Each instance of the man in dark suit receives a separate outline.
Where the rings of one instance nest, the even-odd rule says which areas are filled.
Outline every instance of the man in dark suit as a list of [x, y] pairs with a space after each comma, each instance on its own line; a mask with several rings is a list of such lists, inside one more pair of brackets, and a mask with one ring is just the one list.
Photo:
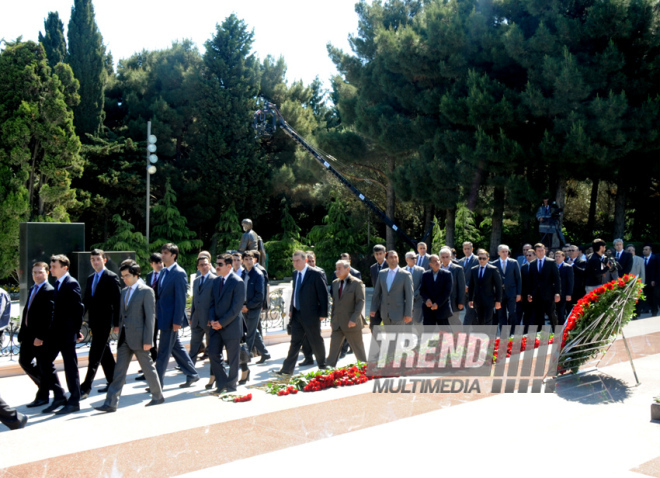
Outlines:
[[571, 301], [569, 301], [568, 306], [569, 308], [573, 305], [581, 298], [585, 295], [585, 282], [586, 262], [582, 257], [581, 251], [579, 249], [577, 245], [571, 245], [568, 249], [568, 253], [571, 259], [571, 263], [574, 279], [573, 290], [571, 294]]
[[161, 248], [161, 255], [165, 266], [162, 271], [158, 283], [157, 320], [160, 337], [156, 367], [162, 387], [165, 372], [169, 361], [170, 356], [174, 356], [182, 370], [187, 376], [186, 382], [180, 385], [181, 389], [188, 387], [199, 380], [199, 376], [191, 359], [179, 340], [178, 331], [181, 327], [187, 325], [185, 312], [188, 285], [187, 274], [176, 262], [179, 254], [179, 248], [175, 244], [167, 243]]
[[379, 272], [379, 277], [372, 296], [370, 316], [374, 317], [379, 310], [383, 325], [399, 325], [412, 324], [413, 316], [412, 318], [414, 298], [414, 293], [412, 275], [407, 271], [399, 267], [399, 260], [397, 251], [388, 251], [386, 257], [388, 268]]
[[650, 311], [653, 316], [658, 315], [658, 302], [655, 297], [656, 293], [656, 289], [660, 290], [660, 287], [656, 287], [658, 279], [658, 261], [657, 256], [653, 254], [652, 244], [646, 244], [643, 248], [642, 256], [645, 266], [645, 273], [646, 285], [644, 289], [644, 294], [646, 298], [642, 310], [646, 311]]
[[517, 311], [522, 323], [526, 325], [525, 329], [526, 331], [528, 325], [533, 323], [534, 319], [533, 320], [534, 313], [532, 304], [527, 299], [530, 289], [530, 263], [534, 260], [535, 256], [533, 249], [529, 249], [526, 253], [526, 262], [521, 268], [522, 296], [524, 299], [517, 303], [518, 307]]
[[[385, 261], [386, 249], [383, 245], [378, 244], [373, 247], [373, 254], [376, 262], [370, 266], [371, 283], [373, 288], [375, 290], [380, 271], [387, 268], [387, 262]], [[373, 330], [373, 326], [382, 324], [382, 319], [378, 310], [376, 314], [370, 318], [370, 329]]]
[[[471, 278], [472, 269], [479, 264], [477, 258], [473, 253], [473, 244], [470, 242], [464, 242], [462, 246], [465, 257], [459, 261], [459, 265], [464, 268], [466, 285], [466, 300], [470, 294], [468, 290]], [[474, 323], [476, 319], [476, 309], [467, 306], [464, 319], [464, 325], [470, 325]]]
[[629, 274], [633, 266], [633, 256], [631, 253], [624, 251], [624, 244], [622, 239], [618, 238], [614, 240], [615, 253], [614, 257], [621, 267], [619, 271], [619, 277], [621, 277], [625, 274]]
[[64, 397], [64, 392], [60, 385], [54, 365], [54, 361], [58, 354], [62, 354], [67, 384], [70, 395], [68, 399], [55, 399], [51, 405], [45, 409], [42, 413], [50, 413], [63, 406], [56, 414], [62, 415], [80, 410], [79, 403], [81, 397], [78, 364], [75, 345], [77, 341], [81, 339], [80, 333], [84, 312], [84, 306], [82, 302], [80, 285], [68, 272], [70, 265], [69, 259], [64, 255], [55, 255], [50, 258], [50, 266], [51, 274], [57, 279], [54, 292], [53, 317], [48, 334], [46, 356], [42, 373], [43, 380], [47, 381], [47, 388], [55, 390], [55, 397]]
[[448, 319], [451, 326], [458, 326], [462, 325], [460, 318], [460, 312], [464, 309], [465, 297], [465, 273], [462, 267], [452, 261], [452, 253], [450, 248], [445, 246], [440, 251], [441, 269], [449, 271], [452, 275], [452, 290], [450, 298], [450, 303], [452, 311], [452, 316]]
[[291, 304], [289, 313], [292, 332], [289, 352], [278, 375], [292, 374], [294, 370], [296, 361], [304, 338], [307, 337], [318, 365], [319, 369], [325, 369], [325, 347], [321, 333], [321, 323], [328, 315], [328, 299], [327, 286], [319, 270], [308, 266], [306, 253], [302, 251], [295, 251], [292, 257], [294, 269], [293, 281], [294, 285]]
[[472, 268], [470, 275], [470, 281], [468, 287], [468, 292], [469, 308], [476, 310], [476, 321], [468, 325], [493, 325], [493, 307], [497, 310], [501, 308], [502, 288], [502, 283], [500, 275], [497, 268], [488, 263], [489, 253], [483, 249], [478, 249], [477, 253], [479, 265]]
[[211, 271], [211, 265], [207, 256], [202, 256], [197, 259], [198, 276], [194, 280], [192, 289], [193, 295], [191, 309], [191, 318], [190, 322], [191, 330], [191, 337], [189, 355], [194, 365], [201, 348], [204, 336], [208, 336], [210, 331], [209, 322], [209, 310], [212, 292], [212, 284], [213, 280], [216, 276]]
[[[262, 310], [268, 311], [270, 306], [269, 291], [269, 276], [267, 271], [261, 264], [261, 255], [259, 251], [253, 251], [255, 266], [262, 274], [264, 278], [264, 298]], [[257, 331], [254, 344], [261, 357], [257, 364], [265, 363], [267, 360], [271, 358], [265, 346], [261, 321], [259, 321], [258, 324]]]
[[[32, 276], [35, 284], [29, 291], [27, 304], [23, 310], [18, 338], [21, 345], [19, 355], [19, 363], [27, 375], [31, 378], [38, 388], [35, 400], [27, 405], [28, 409], [49, 404], [49, 390], [47, 386], [47, 380], [42, 380], [42, 374], [40, 368], [42, 362], [46, 360], [43, 354], [45, 341], [46, 341], [52, 318], [54, 288], [48, 283], [49, 265], [44, 262], [36, 262], [32, 268]], [[55, 396], [55, 399], [62, 399], [64, 396]], [[32, 364], [36, 359], [36, 365]]]
[[453, 285], [453, 278], [451, 272], [441, 269], [440, 258], [436, 255], [430, 255], [429, 260], [430, 270], [423, 273], [420, 289], [420, 294], [424, 303], [423, 314], [423, 324], [426, 326], [435, 326], [433, 325], [445, 326], [449, 325], [449, 319], [452, 315], [452, 311], [450, 301]]
[[416, 260], [416, 265], [422, 267], [426, 271], [430, 270], [430, 266], [429, 263], [430, 257], [427, 253], [427, 248], [428, 250], [427, 244], [423, 242], [419, 242], [417, 245], [417, 249], [418, 253]]
[[566, 305], [571, 303], [574, 286], [574, 267], [566, 263], [565, 260], [564, 252], [559, 250], [555, 252], [555, 259], [560, 276], [561, 286], [560, 300], [557, 304], [557, 311], [558, 325], [564, 324], [567, 312], [571, 310]]
[[[301, 366], [310, 366], [314, 364], [313, 353], [311, 346], [307, 337], [303, 339], [302, 347], [301, 349], [304, 357], [303, 361], [298, 364]], [[323, 268], [319, 267], [316, 263], [316, 258], [314, 252], [310, 250], [306, 251], [305, 252], [307, 259], [307, 266], [314, 268], [320, 272], [325, 283], [328, 284], [327, 277], [326, 273]], [[329, 288], [328, 292], [331, 293], [331, 288]]]
[[530, 283], [530, 289], [528, 293], [528, 301], [532, 303], [534, 311], [534, 317], [535, 323], [539, 328], [545, 324], [545, 316], [547, 315], [553, 327], [557, 325], [557, 317], [555, 305], [561, 300], [561, 281], [556, 262], [552, 259], [545, 257], [545, 246], [541, 243], [536, 243], [534, 248], [536, 259], [531, 262], [529, 267]]
[[333, 282], [332, 287], [333, 300], [331, 325], [332, 329], [330, 348], [327, 360], [328, 366], [335, 367], [339, 358], [342, 344], [345, 341], [349, 343], [354, 351], [356, 359], [363, 362], [367, 361], [362, 334], [364, 323], [363, 309], [365, 304], [365, 289], [362, 281], [350, 274], [350, 263], [345, 260], [339, 260], [336, 264], [335, 274], [336, 278]]
[[136, 357], [144, 373], [153, 399], [146, 406], [158, 405], [164, 402], [161, 385], [153, 362], [149, 354], [152, 345], [153, 333], [155, 326], [155, 296], [154, 291], [140, 280], [140, 266], [134, 261], [124, 261], [120, 267], [120, 273], [126, 286], [120, 295], [120, 319], [113, 331], [119, 335], [117, 354], [117, 363], [115, 369], [115, 375], [109, 387], [105, 401], [103, 405], [94, 409], [104, 412], [115, 412], [126, 380], [127, 370], [134, 355]]
[[[222, 254], [216, 258], [216, 270], [217, 278], [214, 279], [209, 312], [210, 325], [209, 344], [209, 357], [211, 364], [211, 372], [215, 377], [217, 394], [229, 393], [237, 390], [240, 349], [240, 342], [243, 335], [243, 322], [241, 310], [245, 302], [246, 288], [241, 278], [232, 271], [232, 256], [228, 254]], [[223, 360], [223, 348], [227, 349], [227, 362], [229, 366], [229, 375], [226, 372]]]
[[[119, 320], [119, 302], [121, 289], [119, 279], [115, 273], [105, 268], [106, 258], [104, 251], [97, 249], [92, 249], [90, 257], [90, 262], [95, 272], [87, 278], [86, 288], [83, 303], [88, 314], [88, 321], [92, 336], [92, 340], [88, 358], [88, 366], [85, 379], [81, 385], [81, 399], [88, 398], [99, 365], [101, 365], [108, 385], [113, 381], [115, 365], [115, 361], [108, 343], [108, 339], [112, 328], [118, 326]], [[107, 386], [99, 389], [100, 394], [107, 391]]]
[[[247, 251], [243, 253], [243, 260], [244, 274], [242, 278], [246, 288], [246, 294], [245, 303], [241, 311], [246, 324], [247, 330], [246, 345], [248, 351], [251, 351], [255, 344], [263, 304], [264, 278], [260, 270], [255, 267], [254, 251]], [[262, 354], [270, 355], [264, 346]]]
[[426, 270], [421, 266], [416, 265], [417, 255], [412, 250], [406, 253], [405, 258], [407, 265], [405, 269], [412, 275], [413, 281], [414, 298], [413, 309], [413, 324], [421, 324], [423, 321], [423, 317], [424, 301], [420, 293], [420, 289], [423, 275]]
[[509, 257], [509, 247], [503, 244], [498, 246], [498, 252], [499, 258], [491, 263], [497, 268], [502, 279], [503, 287], [502, 306], [497, 313], [498, 319], [498, 331], [504, 325], [508, 325], [512, 326], [511, 332], [514, 332], [513, 327], [521, 324], [521, 318], [517, 312], [517, 303], [522, 300], [522, 281], [518, 262]]
[[10, 407], [0, 396], [0, 423], [6, 426], [11, 430], [14, 430], [24, 428], [28, 420], [27, 416], [19, 412], [14, 408]]
[[[149, 260], [152, 271], [147, 274], [146, 284], [153, 289], [157, 300], [158, 296], [158, 285], [163, 265], [161, 253], [152, 253]], [[154, 337], [153, 346], [150, 350], [150, 356], [155, 364], [157, 357], [158, 327], [154, 326]], [[135, 380], [145, 380], [144, 374], [139, 375]]]
[[603, 284], [604, 277], [610, 270], [608, 259], [604, 255], [607, 244], [601, 239], [595, 239], [592, 244], [593, 253], [588, 256], [588, 258], [585, 270], [585, 290], [587, 294]]

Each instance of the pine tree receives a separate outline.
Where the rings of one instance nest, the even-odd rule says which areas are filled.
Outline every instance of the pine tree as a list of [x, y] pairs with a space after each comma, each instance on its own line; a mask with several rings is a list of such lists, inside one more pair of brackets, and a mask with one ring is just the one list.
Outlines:
[[74, 111], [74, 120], [77, 134], [83, 142], [87, 142], [86, 134], [95, 135], [99, 133], [103, 124], [104, 116], [104, 89], [107, 77], [105, 62], [105, 49], [101, 34], [96, 24], [92, 0], [74, 0], [68, 27], [68, 63], [71, 67], [76, 78], [80, 83], [80, 91], [81, 101]]
[[48, 16], [44, 21], [44, 35], [39, 31], [39, 41], [44, 47], [48, 60], [49, 66], [52, 68], [57, 64], [66, 60], [66, 42], [64, 36], [63, 24], [59, 17], [58, 12], [49, 12]]

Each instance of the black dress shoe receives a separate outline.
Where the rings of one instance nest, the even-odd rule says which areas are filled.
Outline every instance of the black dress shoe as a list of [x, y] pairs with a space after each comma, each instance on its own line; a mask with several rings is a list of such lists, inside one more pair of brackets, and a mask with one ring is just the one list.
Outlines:
[[105, 405], [105, 404], [99, 407], [92, 407], [97, 410], [97, 411], [110, 413], [118, 411], [117, 410], [117, 408], [109, 405]]
[[257, 364], [262, 364], [264, 363], [271, 358], [271, 356], [266, 354], [267, 355], [262, 355], [260, 360], [255, 363]]
[[27, 408], [31, 408], [38, 407], [45, 405], [47, 405], [49, 403], [49, 399], [35, 399], [34, 401], [26, 405]]
[[304, 360], [297, 365], [301, 366], [307, 366], [314, 365], [314, 361], [311, 359], [306, 359]]
[[143, 374], [141, 374], [136, 377], [135, 378], [136, 381], [145, 381], [146, 379], [145, 375]]
[[29, 418], [25, 415], [17, 412], [17, 416], [15, 420], [11, 421], [5, 423], [7, 427], [13, 430], [24, 428]]
[[108, 389], [109, 389], [109, 385], [107, 385], [103, 387], [98, 389], [98, 393], [107, 393]]
[[326, 370], [330, 368], [328, 365], [323, 364], [323, 365], [318, 366], [318, 369], [321, 370]]
[[42, 413], [51, 413], [58, 409], [59, 408], [65, 405], [67, 401], [66, 398], [61, 398], [59, 399], [55, 399], [51, 405], [42, 411]]
[[279, 371], [272, 372], [276, 375], [282, 377], [289, 376], [292, 374], [282, 371], [283, 370], [279, 370]]
[[79, 411], [81, 406], [77, 405], [66, 405], [65, 407], [55, 412], [55, 415], [63, 415], [68, 414]]
[[241, 379], [238, 383], [238, 385], [242, 385], [246, 384], [249, 380], [250, 374], [250, 370], [247, 370], [247, 373], [245, 377]]
[[339, 359], [342, 359], [346, 357], [346, 353], [342, 353], [344, 352], [340, 353]]
[[196, 377], [188, 377], [185, 383], [184, 383], [178, 386], [181, 388], [186, 388], [190, 387], [196, 382], [200, 380], [200, 377], [198, 376]]
[[160, 400], [153, 399], [148, 403], [144, 406], [151, 406], [158, 405], [164, 403], [165, 399], [164, 398], [158, 399]]

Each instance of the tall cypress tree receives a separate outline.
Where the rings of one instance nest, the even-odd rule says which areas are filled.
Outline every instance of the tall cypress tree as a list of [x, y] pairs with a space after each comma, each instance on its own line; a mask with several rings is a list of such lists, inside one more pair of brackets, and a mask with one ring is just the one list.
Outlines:
[[59, 17], [58, 12], [49, 12], [47, 19], [44, 20], [44, 35], [39, 31], [39, 41], [44, 47], [48, 60], [49, 66], [52, 68], [58, 63], [65, 61], [66, 55], [66, 42], [64, 36], [63, 24]]
[[95, 21], [94, 9], [91, 0], [75, 0], [68, 26], [68, 39], [69, 47], [68, 62], [80, 84], [81, 103], [74, 109], [74, 122], [77, 134], [84, 142], [86, 134], [97, 134], [102, 126], [104, 117], [104, 88], [107, 76], [105, 65], [105, 49], [102, 38]]

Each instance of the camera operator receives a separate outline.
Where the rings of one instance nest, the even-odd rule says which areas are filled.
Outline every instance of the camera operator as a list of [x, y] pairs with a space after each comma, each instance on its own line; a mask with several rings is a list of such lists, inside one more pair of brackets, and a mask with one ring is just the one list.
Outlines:
[[592, 246], [594, 252], [588, 257], [585, 274], [585, 289], [587, 294], [603, 284], [604, 277], [608, 272], [612, 274], [617, 271], [619, 266], [617, 262], [613, 257], [609, 257], [605, 254], [606, 242], [601, 239], [594, 239]]
[[551, 248], [555, 249], [566, 244], [566, 242], [560, 227], [560, 222], [563, 209], [559, 207], [556, 201], [550, 202], [548, 195], [543, 198], [543, 203], [538, 210], [536, 216], [539, 221], [539, 231], [542, 235], [541, 242]]

